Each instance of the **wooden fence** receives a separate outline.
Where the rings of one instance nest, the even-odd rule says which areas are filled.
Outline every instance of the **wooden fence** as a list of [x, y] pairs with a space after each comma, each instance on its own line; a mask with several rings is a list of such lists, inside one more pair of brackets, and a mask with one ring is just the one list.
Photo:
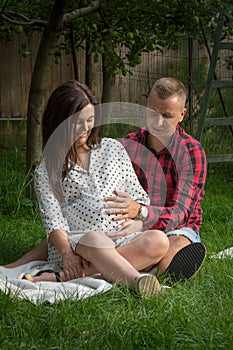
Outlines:
[[[175, 50], [165, 49], [163, 53], [159, 52], [148, 53], [144, 53], [142, 57], [142, 63], [138, 66], [132, 69], [133, 75], [129, 74], [125, 77], [121, 75], [116, 76], [115, 83], [116, 101], [136, 103], [145, 105], [146, 98], [153, 83], [159, 77], [168, 75], [180, 78], [184, 83], [188, 84], [190, 72], [190, 64], [192, 64], [192, 69], [191, 84], [193, 88], [198, 90], [200, 86], [204, 86], [209, 59], [205, 49], [200, 49], [195, 41], [192, 48], [192, 56], [190, 59], [190, 52], [187, 39], [183, 39], [179, 49]], [[12, 41], [5, 43], [0, 43], [0, 65], [1, 69], [0, 80], [0, 120], [4, 120], [5, 118], [26, 117], [28, 96], [32, 71], [37, 51], [40, 37], [36, 32], [28, 43], [24, 35], [15, 35]], [[74, 78], [71, 56], [62, 53], [60, 63], [52, 65], [51, 71], [48, 80], [49, 85], [48, 94], [63, 81]], [[90, 87], [100, 101], [102, 91], [102, 81], [101, 64], [93, 62], [91, 72], [91, 85]], [[85, 54], [84, 50], [79, 50], [77, 54], [79, 80], [85, 82]], [[26, 42], [30, 54], [26, 57], [22, 57], [21, 51]], [[230, 73], [225, 68], [226, 74]]]

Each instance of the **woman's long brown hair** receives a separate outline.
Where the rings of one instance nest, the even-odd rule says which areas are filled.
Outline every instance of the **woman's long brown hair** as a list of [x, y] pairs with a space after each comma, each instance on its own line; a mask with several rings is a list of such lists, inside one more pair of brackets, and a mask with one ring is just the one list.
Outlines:
[[[75, 163], [77, 159], [76, 151], [74, 145], [75, 141], [72, 134], [73, 126], [77, 120], [77, 113], [81, 111], [87, 104], [97, 105], [97, 100], [90, 90], [86, 85], [75, 80], [71, 80], [65, 82], [55, 89], [49, 98], [46, 108], [43, 114], [42, 130], [44, 151], [44, 156], [49, 177], [54, 190], [61, 192], [60, 183], [69, 172], [68, 162], [71, 158]], [[87, 141], [89, 148], [97, 147], [101, 143], [100, 132], [100, 128], [99, 113], [95, 113], [95, 125], [91, 132]]]

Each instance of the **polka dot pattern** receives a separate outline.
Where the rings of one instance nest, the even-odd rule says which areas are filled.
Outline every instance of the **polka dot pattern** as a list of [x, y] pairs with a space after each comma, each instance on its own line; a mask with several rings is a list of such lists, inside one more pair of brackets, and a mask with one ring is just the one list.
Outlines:
[[[104, 138], [101, 143], [101, 147], [91, 150], [89, 169], [88, 171], [75, 164], [69, 172], [69, 173], [62, 183], [65, 199], [64, 203], [60, 204], [58, 200], [53, 193], [44, 161], [37, 167], [35, 173], [35, 188], [38, 198], [41, 216], [47, 236], [56, 229], [61, 229], [67, 232], [71, 246], [74, 250], [81, 236], [91, 230], [101, 231], [106, 234], [115, 231], [118, 224], [112, 221], [112, 216], [109, 216], [104, 208], [104, 197], [112, 195], [114, 189], [128, 193], [132, 199], [145, 204], [149, 204], [149, 199], [146, 193], [142, 188], [133, 169], [131, 162], [127, 153], [119, 141], [108, 138]], [[49, 262], [54, 263], [62, 263], [59, 254], [53, 246], [49, 243]]]

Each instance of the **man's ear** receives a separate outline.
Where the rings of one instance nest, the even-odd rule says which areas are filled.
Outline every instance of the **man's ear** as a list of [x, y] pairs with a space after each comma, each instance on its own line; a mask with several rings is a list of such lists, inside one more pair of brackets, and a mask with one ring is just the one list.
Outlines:
[[182, 122], [185, 115], [187, 111], [186, 107], [185, 109], [184, 107], [183, 111], [180, 116], [179, 122]]

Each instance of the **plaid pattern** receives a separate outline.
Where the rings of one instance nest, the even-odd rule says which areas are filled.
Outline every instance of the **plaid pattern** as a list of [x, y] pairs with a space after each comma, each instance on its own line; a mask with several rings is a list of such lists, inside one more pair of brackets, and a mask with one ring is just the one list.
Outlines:
[[207, 163], [205, 153], [200, 143], [182, 129], [178, 125], [169, 145], [158, 153], [148, 147], [148, 131], [144, 128], [139, 129], [137, 132], [131, 133], [124, 139], [121, 140], [129, 155], [133, 164], [135, 171], [142, 186], [149, 196], [151, 201], [148, 207], [149, 211], [148, 219], [144, 223], [143, 229], [159, 229], [165, 232], [184, 227], [188, 227], [199, 232], [202, 222], [202, 215], [201, 202], [204, 196], [204, 186], [206, 178]]

